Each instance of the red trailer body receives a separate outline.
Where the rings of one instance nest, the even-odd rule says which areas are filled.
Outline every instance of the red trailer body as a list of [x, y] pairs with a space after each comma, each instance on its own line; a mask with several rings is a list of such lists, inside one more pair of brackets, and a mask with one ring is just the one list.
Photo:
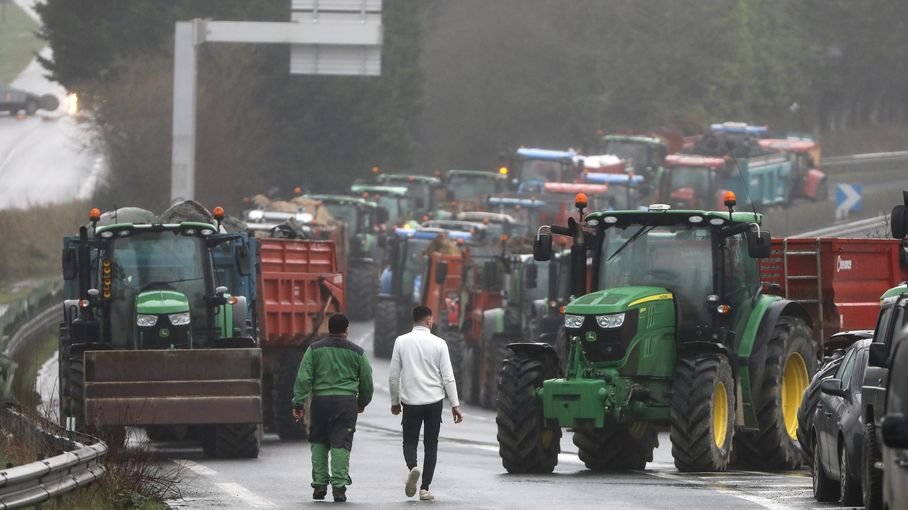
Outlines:
[[887, 290], [908, 279], [908, 269], [903, 253], [903, 241], [891, 239], [801, 238], [773, 239], [771, 257], [761, 261], [761, 277], [764, 284], [775, 284], [780, 287], [774, 292], [803, 305], [813, 318], [815, 340], [821, 347], [831, 335], [843, 330], [874, 329], [880, 308], [880, 296]]

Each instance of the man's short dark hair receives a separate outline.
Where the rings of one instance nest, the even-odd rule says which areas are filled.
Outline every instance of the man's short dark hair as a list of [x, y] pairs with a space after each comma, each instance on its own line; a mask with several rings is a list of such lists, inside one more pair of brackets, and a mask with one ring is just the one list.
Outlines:
[[330, 317], [328, 323], [329, 333], [334, 334], [338, 334], [343, 333], [347, 331], [349, 326], [349, 321], [344, 314], [335, 314]]
[[413, 322], [417, 323], [421, 322], [428, 317], [431, 317], [433, 314], [432, 310], [428, 307], [424, 306], [417, 306], [413, 309], [412, 316]]

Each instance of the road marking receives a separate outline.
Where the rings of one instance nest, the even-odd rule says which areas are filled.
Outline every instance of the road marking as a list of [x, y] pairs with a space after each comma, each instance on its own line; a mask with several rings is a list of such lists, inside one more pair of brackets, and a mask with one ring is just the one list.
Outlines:
[[199, 475], [206, 476], [216, 476], [218, 473], [214, 470], [203, 465], [187, 459], [182, 459], [177, 461], [178, 464], [187, 469]]
[[[564, 453], [558, 454], [558, 459], [559, 463], [567, 463], [578, 464], [583, 465], [584, 463], [574, 454]], [[498, 453], [499, 453], [499, 448], [496, 446], [492, 446], [473, 444], [464, 444], [464, 446], [470, 447], [476, 449]]]
[[226, 482], [222, 483], [216, 483], [215, 485], [225, 492], [241, 500], [246, 504], [253, 508], [276, 508], [276, 505], [272, 502], [253, 493], [244, 487], [237, 483], [231, 482]]
[[719, 480], [711, 480], [693, 479], [689, 477], [660, 472], [644, 471], [648, 475], [697, 486], [702, 486], [710, 489], [716, 492], [735, 497], [758, 505], [769, 510], [790, 510], [803, 507], [803, 502], [799, 501], [795, 507], [779, 503], [765, 497], [750, 494], [728, 487], [724, 487], [716, 483]]

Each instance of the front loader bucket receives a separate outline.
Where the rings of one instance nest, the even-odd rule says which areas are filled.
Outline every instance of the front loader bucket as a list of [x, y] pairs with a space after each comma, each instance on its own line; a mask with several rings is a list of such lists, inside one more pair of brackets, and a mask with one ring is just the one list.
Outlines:
[[97, 426], [117, 425], [262, 423], [261, 377], [262, 371], [262, 354], [259, 348], [233, 348], [225, 349], [85, 351], [85, 418], [87, 423]]

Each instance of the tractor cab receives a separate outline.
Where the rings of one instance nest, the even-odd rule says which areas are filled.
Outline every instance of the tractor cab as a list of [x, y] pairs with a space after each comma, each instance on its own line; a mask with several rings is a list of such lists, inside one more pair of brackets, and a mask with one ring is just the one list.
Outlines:
[[791, 158], [791, 169], [792, 195], [800, 196], [819, 201], [825, 200], [829, 198], [826, 174], [819, 169], [821, 151], [819, 143], [812, 138], [805, 136], [791, 136], [784, 138], [761, 138], [758, 143], [765, 149], [789, 154]]
[[669, 151], [666, 141], [661, 136], [635, 135], [612, 134], [602, 137], [596, 147], [595, 153], [616, 156], [636, 175], [642, 175], [650, 182], [655, 182], [664, 160]]
[[504, 171], [513, 173], [512, 183], [518, 192], [525, 193], [539, 192], [545, 182], [574, 182], [577, 177], [577, 153], [573, 151], [564, 151], [534, 148], [520, 148], [510, 157], [509, 167], [503, 167]]
[[729, 173], [726, 168], [727, 161], [723, 158], [701, 156], [682, 154], [667, 156], [665, 172], [662, 179], [659, 197], [667, 202], [672, 208], [683, 209], [713, 209], [721, 206], [725, 190], [737, 190], [740, 186], [737, 176]]
[[503, 167], [504, 172], [493, 172], [474, 170], [461, 170], [453, 169], [446, 172], [444, 181], [448, 200], [461, 201], [481, 200], [490, 195], [504, 192], [507, 185], [507, 169]]
[[383, 232], [384, 225], [388, 220], [389, 212], [374, 201], [346, 195], [313, 195], [309, 196], [320, 203], [334, 220], [342, 223], [346, 226], [347, 244], [350, 257], [367, 257], [378, 258], [378, 247], [377, 236]]
[[417, 218], [420, 211], [418, 201], [408, 193], [408, 188], [401, 186], [394, 186], [355, 184], [351, 186], [351, 192], [356, 195], [360, 195], [363, 199], [376, 203], [380, 208], [386, 210], [387, 214], [383, 213], [387, 223], [400, 225], [409, 220]]
[[643, 204], [642, 200], [651, 192], [650, 186], [642, 175], [632, 174], [622, 174], [595, 172], [584, 173], [584, 180], [588, 183], [608, 186], [607, 194], [609, 205], [605, 208], [593, 208], [593, 210], [605, 210], [609, 208], [616, 210], [637, 209]]
[[439, 193], [442, 188], [442, 182], [438, 177], [421, 175], [407, 174], [387, 174], [381, 173], [376, 176], [376, 182], [381, 185], [388, 186], [402, 187], [406, 189], [406, 194], [412, 206], [416, 216], [421, 216], [435, 210], [438, 202], [438, 198]]

